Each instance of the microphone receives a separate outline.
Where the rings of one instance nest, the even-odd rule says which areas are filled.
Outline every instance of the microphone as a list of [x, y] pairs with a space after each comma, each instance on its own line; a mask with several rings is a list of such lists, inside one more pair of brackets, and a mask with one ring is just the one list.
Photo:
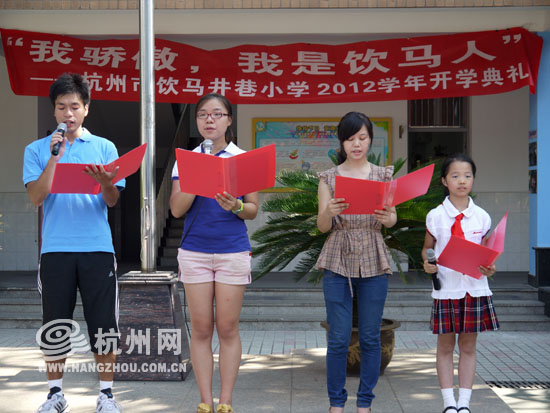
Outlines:
[[[426, 257], [429, 263], [435, 265], [436, 263], [436, 258], [435, 251], [431, 248], [426, 250]], [[437, 272], [430, 275], [432, 276], [433, 287], [436, 291], [441, 289], [441, 285], [440, 281], [437, 276]]]
[[212, 153], [213, 145], [213, 141], [210, 139], [205, 139], [202, 144], [202, 148], [205, 154], [210, 154]]
[[[57, 127], [56, 132], [60, 132], [63, 139], [68, 126], [64, 123], [60, 123]], [[58, 142], [53, 146], [52, 150], [52, 154], [53, 156], [57, 156], [59, 152], [60, 147], [62, 143], [63, 142]]]

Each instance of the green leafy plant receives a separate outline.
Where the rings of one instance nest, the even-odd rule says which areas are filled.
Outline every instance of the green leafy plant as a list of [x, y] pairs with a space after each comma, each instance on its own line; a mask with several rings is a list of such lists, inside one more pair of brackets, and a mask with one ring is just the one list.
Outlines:
[[[282, 270], [295, 258], [302, 254], [294, 270], [297, 281], [307, 276], [309, 282], [318, 283], [322, 278], [322, 273], [314, 267], [329, 232], [325, 233], [320, 232], [317, 227], [317, 217], [318, 209], [317, 190], [319, 181], [317, 175], [310, 172], [298, 170], [289, 170], [280, 172], [276, 179], [288, 192], [278, 194], [263, 203], [262, 211], [272, 213], [264, 225], [252, 234], [251, 239], [256, 243], [252, 249], [252, 256], [260, 258], [258, 265], [259, 270], [254, 272], [255, 280], [274, 270]], [[441, 161], [437, 160], [428, 193], [396, 206], [398, 221], [391, 229], [383, 227], [382, 232], [385, 241], [404, 281], [406, 276], [402, 269], [397, 251], [406, 255], [413, 269], [420, 268], [421, 252], [425, 234], [425, 217], [428, 212], [442, 202], [444, 196], [439, 177]], [[394, 164], [394, 175], [402, 168], [407, 160], [400, 158]], [[379, 166], [380, 158], [371, 154], [368, 161]], [[427, 165], [420, 165], [417, 169]]]

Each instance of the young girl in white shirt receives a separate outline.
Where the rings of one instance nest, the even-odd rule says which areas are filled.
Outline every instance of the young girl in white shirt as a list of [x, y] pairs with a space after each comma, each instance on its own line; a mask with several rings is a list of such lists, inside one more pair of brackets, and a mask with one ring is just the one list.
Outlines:
[[[497, 330], [499, 326], [491, 298], [492, 293], [488, 285], [487, 277], [492, 276], [496, 270], [495, 265], [478, 267], [484, 276], [479, 280], [442, 266], [429, 263], [426, 257], [427, 249], [434, 248], [437, 257], [441, 254], [452, 234], [481, 245], [491, 226], [491, 220], [486, 211], [476, 205], [469, 196], [474, 182], [476, 167], [472, 159], [463, 153], [448, 157], [443, 163], [441, 170], [441, 181], [446, 189], [447, 196], [443, 203], [429, 212], [426, 219], [426, 233], [422, 253], [425, 273], [437, 273], [442, 288], [432, 291], [433, 303], [431, 325], [434, 334], [438, 334], [436, 362], [439, 381], [443, 398], [445, 413], [470, 413], [469, 405], [475, 374], [477, 333], [484, 331]], [[453, 355], [457, 334], [460, 353], [458, 367], [459, 394], [458, 403], [455, 399], [453, 388]]]

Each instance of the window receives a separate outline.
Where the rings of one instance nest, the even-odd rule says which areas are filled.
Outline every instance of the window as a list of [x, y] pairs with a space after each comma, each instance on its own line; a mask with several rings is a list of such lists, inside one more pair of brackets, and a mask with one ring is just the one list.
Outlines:
[[459, 152], [467, 153], [468, 133], [467, 98], [457, 97], [459, 98], [448, 98], [413, 100], [408, 102], [408, 166], [410, 170], [419, 165], [428, 162], [437, 157], [444, 157]]

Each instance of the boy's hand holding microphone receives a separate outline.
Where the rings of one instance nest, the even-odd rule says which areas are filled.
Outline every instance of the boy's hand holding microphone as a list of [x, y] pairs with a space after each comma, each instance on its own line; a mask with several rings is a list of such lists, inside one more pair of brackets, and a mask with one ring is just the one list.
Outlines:
[[[52, 137], [52, 143], [53, 143], [52, 147], [51, 152], [53, 156], [58, 156], [61, 146], [63, 143], [65, 139], [64, 135], [65, 135], [67, 129], [67, 125], [64, 123], [60, 123], [57, 127], [56, 131]], [[58, 134], [60, 137], [54, 135]]]

